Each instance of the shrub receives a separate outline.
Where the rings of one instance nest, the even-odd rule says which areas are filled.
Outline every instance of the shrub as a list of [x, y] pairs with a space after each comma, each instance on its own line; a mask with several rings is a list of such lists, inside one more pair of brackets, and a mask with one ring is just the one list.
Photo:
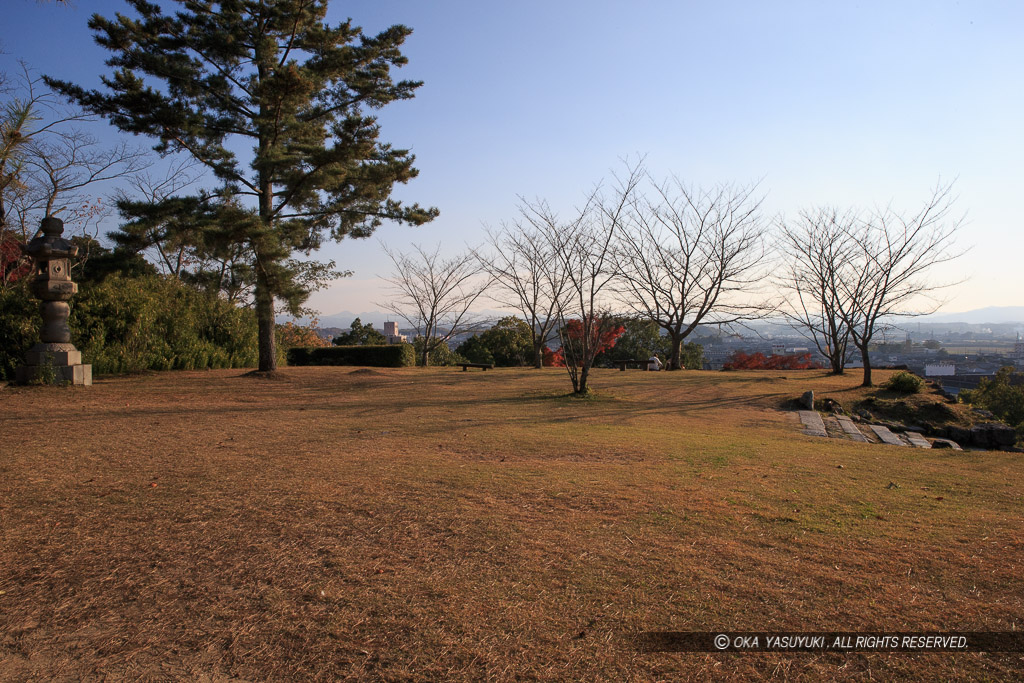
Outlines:
[[1019, 435], [1024, 436], [1024, 373], [1017, 372], [1011, 367], [1004, 367], [999, 370], [993, 379], [983, 378], [976, 389], [960, 392], [959, 398], [965, 402], [990, 411], [999, 419], [1016, 428]]
[[470, 362], [488, 364], [497, 364], [495, 357], [491, 350], [487, 347], [486, 342], [480, 335], [473, 335], [457, 347], [456, 352]]
[[297, 347], [287, 350], [287, 361], [289, 365], [298, 366], [360, 366], [383, 367], [406, 367], [415, 365], [416, 360], [412, 344], [395, 344], [393, 345], [359, 346], [336, 346], [312, 348], [308, 347]]
[[157, 276], [129, 277], [114, 275], [89, 287], [74, 301], [70, 321], [73, 341], [83, 353], [83, 362], [92, 363], [94, 373], [128, 372], [144, 370], [198, 369], [254, 366], [257, 359], [256, 319], [252, 311], [239, 308], [215, 295], [200, 291], [173, 278]]
[[885, 383], [884, 387], [889, 390], [900, 393], [907, 394], [919, 393], [924, 388], [924, 380], [911, 372], [904, 371], [900, 371], [895, 374]]
[[326, 347], [332, 344], [317, 333], [318, 321], [315, 317], [308, 325], [304, 326], [290, 321], [284, 324], [277, 324], [275, 330], [277, 347], [285, 355], [289, 349], [297, 347]]
[[[463, 356], [449, 347], [448, 343], [442, 342], [429, 352], [429, 364], [432, 366], [451, 366], [468, 361]], [[413, 341], [416, 357], [416, 364], [419, 364], [422, 358], [424, 339], [420, 336], [416, 336]]]
[[456, 349], [457, 353], [472, 362], [485, 363], [492, 363], [498, 366], [523, 366], [533, 362], [533, 346], [530, 327], [526, 322], [514, 316], [510, 316], [501, 319], [492, 327], [479, 335], [475, 335], [462, 345]]
[[15, 369], [25, 362], [25, 354], [38, 339], [41, 322], [39, 311], [39, 302], [32, 299], [27, 289], [27, 280], [23, 279], [0, 292], [0, 379], [12, 380], [15, 375]]
[[[111, 275], [101, 282], [86, 283], [71, 302], [70, 326], [73, 342], [82, 353], [84, 363], [92, 363], [94, 374], [153, 370], [252, 367], [257, 361], [256, 319], [252, 311], [239, 308], [224, 300], [186, 285], [175, 279], [153, 275], [138, 277]], [[17, 285], [0, 294], [0, 377], [13, 378], [13, 369], [24, 361], [24, 354], [38, 338], [39, 325], [38, 302], [32, 300], [26, 288]]]
[[[762, 353], [747, 354], [741, 351], [737, 351], [732, 354], [728, 362], [723, 365], [723, 370], [782, 370], [805, 369], [819, 369], [821, 366], [811, 360], [811, 354], [773, 355], [767, 357]], [[701, 357], [704, 355], [701, 348]]]

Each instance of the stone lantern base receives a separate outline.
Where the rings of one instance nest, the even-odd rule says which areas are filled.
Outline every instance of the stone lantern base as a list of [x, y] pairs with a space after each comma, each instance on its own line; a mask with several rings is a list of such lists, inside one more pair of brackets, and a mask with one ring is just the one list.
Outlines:
[[71, 343], [37, 343], [26, 355], [27, 364], [16, 369], [16, 383], [27, 384], [35, 382], [80, 385], [92, 385], [92, 365], [81, 363], [81, 354]]

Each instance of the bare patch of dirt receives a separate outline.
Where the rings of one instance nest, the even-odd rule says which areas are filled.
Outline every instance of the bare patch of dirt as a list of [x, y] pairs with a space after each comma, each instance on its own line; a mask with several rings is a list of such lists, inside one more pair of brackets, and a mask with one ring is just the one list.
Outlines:
[[279, 370], [266, 371], [256, 370], [252, 370], [241, 375], [242, 377], [265, 380], [272, 381], [284, 381], [289, 379], [289, 377], [286, 373]]
[[370, 368], [362, 368], [346, 373], [350, 376], [365, 377], [373, 377], [386, 376], [380, 372]]

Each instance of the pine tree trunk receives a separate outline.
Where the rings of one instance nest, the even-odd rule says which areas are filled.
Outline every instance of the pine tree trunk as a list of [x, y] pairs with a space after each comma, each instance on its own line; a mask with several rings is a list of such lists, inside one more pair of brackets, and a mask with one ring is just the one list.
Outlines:
[[255, 303], [258, 322], [258, 329], [259, 371], [275, 371], [277, 367], [276, 344], [276, 327], [274, 316], [273, 295], [269, 293], [267, 286], [261, 277], [257, 276]]

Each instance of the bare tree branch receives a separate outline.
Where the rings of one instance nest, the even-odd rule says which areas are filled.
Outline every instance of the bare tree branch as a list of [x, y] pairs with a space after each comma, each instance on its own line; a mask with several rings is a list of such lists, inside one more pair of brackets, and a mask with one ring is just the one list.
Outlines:
[[786, 294], [786, 306], [779, 306], [779, 311], [804, 338], [813, 343], [820, 353], [828, 359], [833, 374], [843, 374], [851, 353], [849, 321], [855, 321], [855, 315], [844, 286], [851, 278], [851, 270], [854, 266], [857, 246], [853, 238], [862, 220], [855, 212], [824, 207], [801, 212], [795, 221], [780, 219], [778, 227], [782, 263], [774, 280], [779, 289]]
[[505, 225], [498, 231], [488, 231], [490, 249], [488, 254], [477, 250], [476, 255], [483, 269], [490, 276], [493, 286], [488, 296], [498, 304], [514, 309], [521, 314], [530, 328], [535, 368], [542, 367], [544, 346], [555, 336], [559, 303], [565, 291], [567, 276], [547, 236], [557, 226], [557, 221], [546, 204], [540, 202], [531, 207], [523, 199], [520, 207], [521, 219]]
[[[856, 247], [853, 271], [843, 285], [843, 298], [848, 304], [843, 310], [843, 319], [849, 327], [852, 341], [861, 354], [864, 364], [863, 386], [872, 386], [869, 348], [875, 333], [888, 317], [926, 314], [937, 309], [941, 303], [933, 294], [957, 283], [932, 281], [927, 277], [935, 267], [951, 261], [964, 253], [953, 248], [954, 238], [966, 219], [952, 215], [955, 198], [952, 194], [952, 185], [938, 184], [918, 212], [909, 214], [888, 207], [868, 213], [858, 226], [847, 231]], [[911, 303], [918, 304], [923, 300], [928, 302], [924, 310], [909, 309]]]
[[394, 265], [393, 275], [386, 279], [393, 291], [393, 297], [389, 303], [378, 304], [405, 320], [423, 340], [420, 362], [424, 367], [429, 364], [430, 353], [459, 333], [472, 329], [476, 322], [469, 310], [483, 294], [490, 282], [472, 250], [446, 259], [440, 256], [440, 244], [431, 252], [418, 245], [413, 245], [413, 252], [409, 254], [395, 251], [382, 244], [383, 248]]
[[760, 211], [763, 198], [755, 196], [756, 186], [744, 187], [720, 186], [708, 191], [689, 187], [678, 179], [656, 183], [645, 173], [653, 188], [651, 196], [637, 195], [630, 205], [629, 220], [618, 234], [616, 253], [621, 277], [617, 289], [620, 301], [636, 315], [654, 322], [668, 334], [673, 345], [668, 369], [680, 369], [680, 350], [684, 340], [701, 323], [732, 323], [762, 317], [767, 312], [764, 304], [752, 305], [740, 297], [748, 298], [763, 275], [760, 268], [765, 261], [764, 226]]

